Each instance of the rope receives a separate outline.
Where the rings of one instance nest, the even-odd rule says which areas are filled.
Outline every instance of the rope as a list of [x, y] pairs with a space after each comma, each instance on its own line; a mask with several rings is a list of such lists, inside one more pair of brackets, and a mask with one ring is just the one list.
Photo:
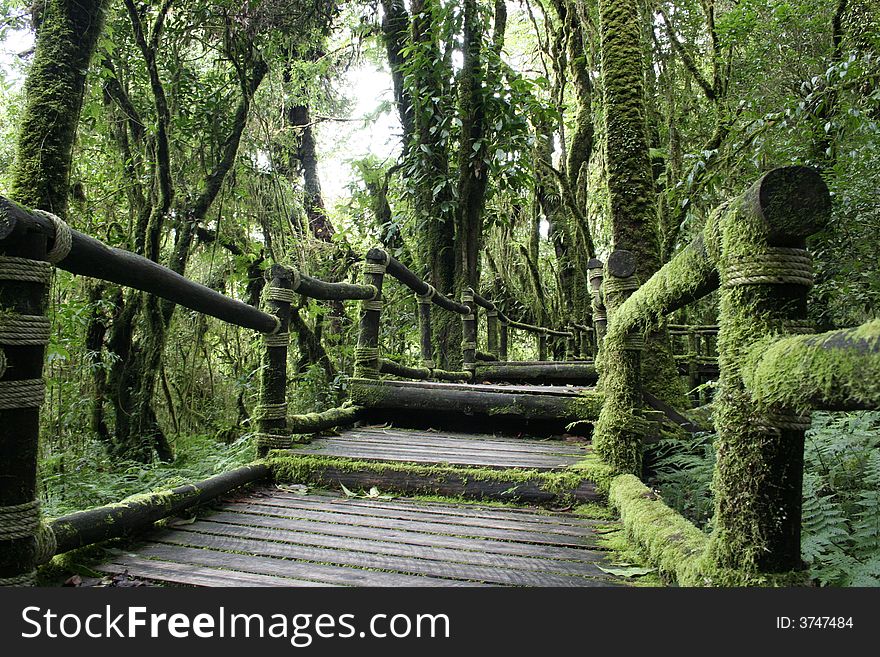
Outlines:
[[72, 246], [72, 231], [66, 222], [57, 216], [49, 212], [41, 210], [32, 210], [33, 213], [44, 217], [53, 223], [55, 230], [54, 240], [52, 248], [46, 253], [46, 260], [50, 263], [56, 265], [63, 261], [70, 253]]
[[378, 360], [380, 357], [380, 351], [378, 348], [370, 347], [357, 347], [355, 353], [355, 360], [357, 363], [372, 362]]
[[462, 321], [475, 321], [475, 315], [473, 314], [469, 314], [467, 315], [463, 315], [462, 317]]
[[380, 300], [366, 300], [362, 302], [362, 311], [368, 311], [381, 312], [383, 309], [383, 302]]
[[463, 342], [462, 345], [462, 349], [466, 351], [467, 350], [476, 350], [477, 346], [476, 342]]
[[416, 295], [420, 303], [431, 303], [437, 294], [437, 290], [431, 285], [427, 283], [428, 290], [425, 294], [421, 295]]
[[28, 573], [12, 577], [4, 578], [0, 578], [0, 586], [5, 587], [27, 587], [34, 586], [36, 581], [36, 572], [35, 570]]
[[637, 351], [645, 350], [646, 342], [643, 334], [628, 334], [625, 338], [622, 345], [624, 350]]
[[727, 267], [724, 288], [754, 285], [795, 285], [812, 287], [814, 283], [813, 261], [808, 251], [802, 249], [771, 247], [766, 252], [732, 258]]
[[11, 280], [44, 284], [48, 284], [51, 278], [53, 269], [51, 263], [47, 262], [15, 257], [0, 256], [0, 280]]
[[385, 275], [387, 271], [387, 264], [376, 263], [370, 262], [366, 262], [363, 270], [365, 274], [370, 274]]
[[57, 552], [57, 538], [53, 528], [44, 521], [42, 519], [35, 535], [36, 548], [35, 553], [35, 560], [37, 564], [42, 564], [46, 563], [54, 557]]
[[634, 276], [622, 278], [612, 277], [604, 279], [603, 283], [604, 291], [606, 295], [610, 294], [631, 292], [639, 289], [640, 285], [639, 280]]
[[293, 445], [293, 440], [291, 436], [284, 436], [272, 434], [256, 433], [254, 436], [258, 448], [269, 450], [274, 449], [290, 449]]
[[291, 285], [291, 290], [295, 292], [299, 289], [302, 283], [302, 279], [299, 270], [295, 269], [290, 270], [292, 276]]
[[372, 301], [379, 300], [381, 292], [377, 286], [370, 284], [365, 287], [372, 289], [372, 297], [368, 300]]
[[270, 335], [264, 335], [263, 338], [264, 346], [267, 348], [285, 348], [289, 346], [290, 338], [290, 333], [277, 333]]
[[4, 376], [6, 372], [8, 364], [7, 358], [4, 350], [0, 348], [0, 377]]
[[288, 406], [286, 402], [285, 403], [273, 404], [261, 404], [255, 408], [254, 414], [256, 419], [261, 420], [286, 420]]
[[282, 303], [293, 303], [296, 301], [298, 294], [292, 289], [283, 288], [282, 287], [268, 287], [267, 300]]
[[497, 318], [498, 316], [498, 312], [497, 310], [493, 311], [491, 310], [486, 312], [486, 314], [488, 318]]
[[34, 535], [40, 525], [40, 500], [32, 500], [23, 504], [7, 506], [0, 506], [0, 540], [6, 541], [30, 537]]
[[588, 277], [590, 284], [597, 279], [601, 281], [604, 277], [604, 271], [600, 267], [595, 269], [590, 269]]
[[45, 385], [42, 379], [6, 381], [0, 382], [0, 410], [5, 410], [25, 408], [38, 408], [42, 405], [45, 395]]
[[19, 346], [38, 346], [48, 344], [52, 327], [49, 318], [41, 315], [9, 315], [0, 317], [0, 344]]

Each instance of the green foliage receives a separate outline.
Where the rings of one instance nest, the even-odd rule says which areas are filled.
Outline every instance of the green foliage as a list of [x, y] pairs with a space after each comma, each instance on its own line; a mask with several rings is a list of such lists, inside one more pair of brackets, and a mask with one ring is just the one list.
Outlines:
[[[880, 444], [880, 412], [842, 414], [816, 413], [806, 440], [803, 509], [802, 557], [808, 566], [811, 579], [822, 585], [845, 586], [880, 586]], [[707, 532], [711, 531], [712, 492], [711, 487], [715, 456], [710, 435], [704, 434], [683, 442], [664, 441], [658, 446], [653, 483], [659, 490], [666, 503]]]
[[55, 517], [89, 508], [119, 501], [132, 495], [168, 489], [182, 484], [195, 482], [249, 463], [257, 457], [252, 439], [242, 438], [229, 444], [219, 443], [210, 436], [192, 435], [178, 439], [176, 458], [173, 464], [145, 464], [141, 462], [110, 458], [101, 444], [94, 440], [41, 461], [42, 496], [46, 515]]

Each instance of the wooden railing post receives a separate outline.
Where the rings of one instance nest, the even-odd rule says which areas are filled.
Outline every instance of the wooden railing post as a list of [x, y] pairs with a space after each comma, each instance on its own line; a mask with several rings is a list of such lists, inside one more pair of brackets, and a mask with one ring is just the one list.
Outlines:
[[538, 333], [538, 360], [543, 362], [547, 360], [548, 356], [548, 352], [547, 335], [543, 333]]
[[466, 315], [462, 315], [462, 329], [463, 333], [462, 346], [463, 370], [470, 373], [475, 376], [476, 370], [477, 334], [476, 304], [474, 298], [474, 291], [469, 288], [462, 293], [461, 303], [470, 308], [470, 313]]
[[830, 193], [817, 172], [800, 167], [792, 167], [768, 173], [738, 201], [735, 220], [721, 224], [719, 273], [721, 278], [718, 349], [720, 374], [719, 391], [715, 401], [717, 465], [714, 486], [716, 502], [715, 526], [710, 553], [719, 568], [761, 573], [778, 573], [802, 569], [800, 540], [805, 431], [810, 427], [810, 416], [801, 414], [798, 408], [756, 404], [742, 377], [748, 354], [776, 337], [792, 333], [812, 332], [807, 323], [807, 295], [814, 282], [812, 259], [806, 248], [806, 238], [823, 228], [830, 213]]
[[420, 348], [423, 367], [432, 370], [436, 369], [436, 364], [433, 358], [432, 325], [431, 318], [431, 307], [437, 290], [430, 285], [428, 292], [423, 295], [416, 295], [418, 304], [420, 335]]
[[592, 302], [592, 314], [595, 339], [595, 351], [594, 356], [600, 352], [607, 326], [607, 314], [602, 287], [604, 275], [604, 265], [600, 260], [593, 258], [588, 262], [589, 280], [591, 290]]
[[487, 349], [488, 353], [497, 357], [499, 356], [498, 345], [498, 312], [496, 308], [495, 310], [487, 310], [486, 315], [487, 319], [486, 323], [487, 327]]
[[0, 320], [0, 586], [27, 586], [34, 585], [39, 552], [38, 536], [44, 536], [37, 491], [37, 467], [40, 407], [44, 398], [43, 364], [51, 327], [46, 314], [48, 284], [52, 274], [52, 265], [47, 261], [46, 235], [16, 223], [0, 210], [0, 306], [4, 311]]
[[359, 339], [355, 359], [355, 378], [372, 379], [378, 379], [380, 366], [379, 336], [381, 316], [383, 306], [382, 297], [383, 282], [389, 261], [388, 253], [380, 249], [371, 249], [367, 254], [364, 267], [364, 283], [375, 288], [374, 299], [362, 301]]
[[277, 318], [278, 324], [274, 333], [264, 335], [264, 361], [261, 373], [261, 393], [259, 406], [255, 410], [255, 417], [257, 421], [257, 432], [255, 436], [258, 452], [262, 456], [272, 449], [289, 449], [293, 442], [292, 437], [287, 430], [287, 368], [291, 307], [296, 295], [295, 289], [299, 287], [299, 273], [279, 265], [273, 265], [268, 272], [268, 285], [266, 289], [266, 311]]
[[500, 362], [507, 362], [509, 355], [508, 349], [509, 329], [509, 319], [505, 316], [501, 316], [499, 324], [499, 350], [498, 354]]
[[[646, 422], [640, 414], [643, 404], [641, 372], [641, 353], [645, 347], [645, 339], [640, 326], [634, 330], [626, 333], [622, 339], [606, 339], [602, 353], [602, 373], [605, 399], [600, 417], [594, 432], [594, 445], [597, 453], [618, 471], [640, 475], [642, 464], [642, 444], [647, 429]], [[607, 265], [608, 276], [603, 283], [606, 302], [613, 320], [616, 311], [633, 292], [639, 288], [639, 281], [635, 278], [636, 260], [632, 252], [617, 250], [610, 256]]]

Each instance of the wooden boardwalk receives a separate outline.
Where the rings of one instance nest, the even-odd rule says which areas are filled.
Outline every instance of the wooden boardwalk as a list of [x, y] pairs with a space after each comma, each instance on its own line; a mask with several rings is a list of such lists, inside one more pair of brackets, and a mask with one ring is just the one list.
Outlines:
[[143, 544], [115, 554], [97, 570], [107, 573], [125, 573], [141, 579], [172, 585], [199, 586], [520, 586], [587, 587], [621, 585], [618, 580], [599, 569], [606, 557], [598, 546], [597, 522], [568, 514], [513, 508], [403, 500], [351, 499], [334, 493], [303, 494], [267, 488], [227, 502], [190, 524], [178, 524], [153, 532]]
[[464, 434], [446, 431], [430, 431], [372, 427], [345, 431], [340, 436], [316, 439], [311, 444], [295, 449], [291, 453], [345, 457], [360, 460], [410, 462], [427, 464], [440, 463], [466, 466], [496, 468], [518, 468], [548, 471], [563, 469], [575, 464], [587, 455], [586, 443], [570, 443], [559, 440], [547, 440]]

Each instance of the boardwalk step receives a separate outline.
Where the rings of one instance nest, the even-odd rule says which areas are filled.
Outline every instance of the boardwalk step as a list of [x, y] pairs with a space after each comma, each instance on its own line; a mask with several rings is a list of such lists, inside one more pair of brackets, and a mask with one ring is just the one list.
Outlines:
[[576, 516], [527, 510], [402, 500], [351, 500], [328, 492], [310, 496], [266, 488], [229, 502], [195, 522], [155, 530], [143, 544], [115, 554], [97, 569], [109, 573], [127, 572], [133, 577], [170, 584], [200, 586], [526, 586], [585, 587], [621, 585], [620, 581], [601, 570], [606, 554], [597, 547], [596, 523]]

